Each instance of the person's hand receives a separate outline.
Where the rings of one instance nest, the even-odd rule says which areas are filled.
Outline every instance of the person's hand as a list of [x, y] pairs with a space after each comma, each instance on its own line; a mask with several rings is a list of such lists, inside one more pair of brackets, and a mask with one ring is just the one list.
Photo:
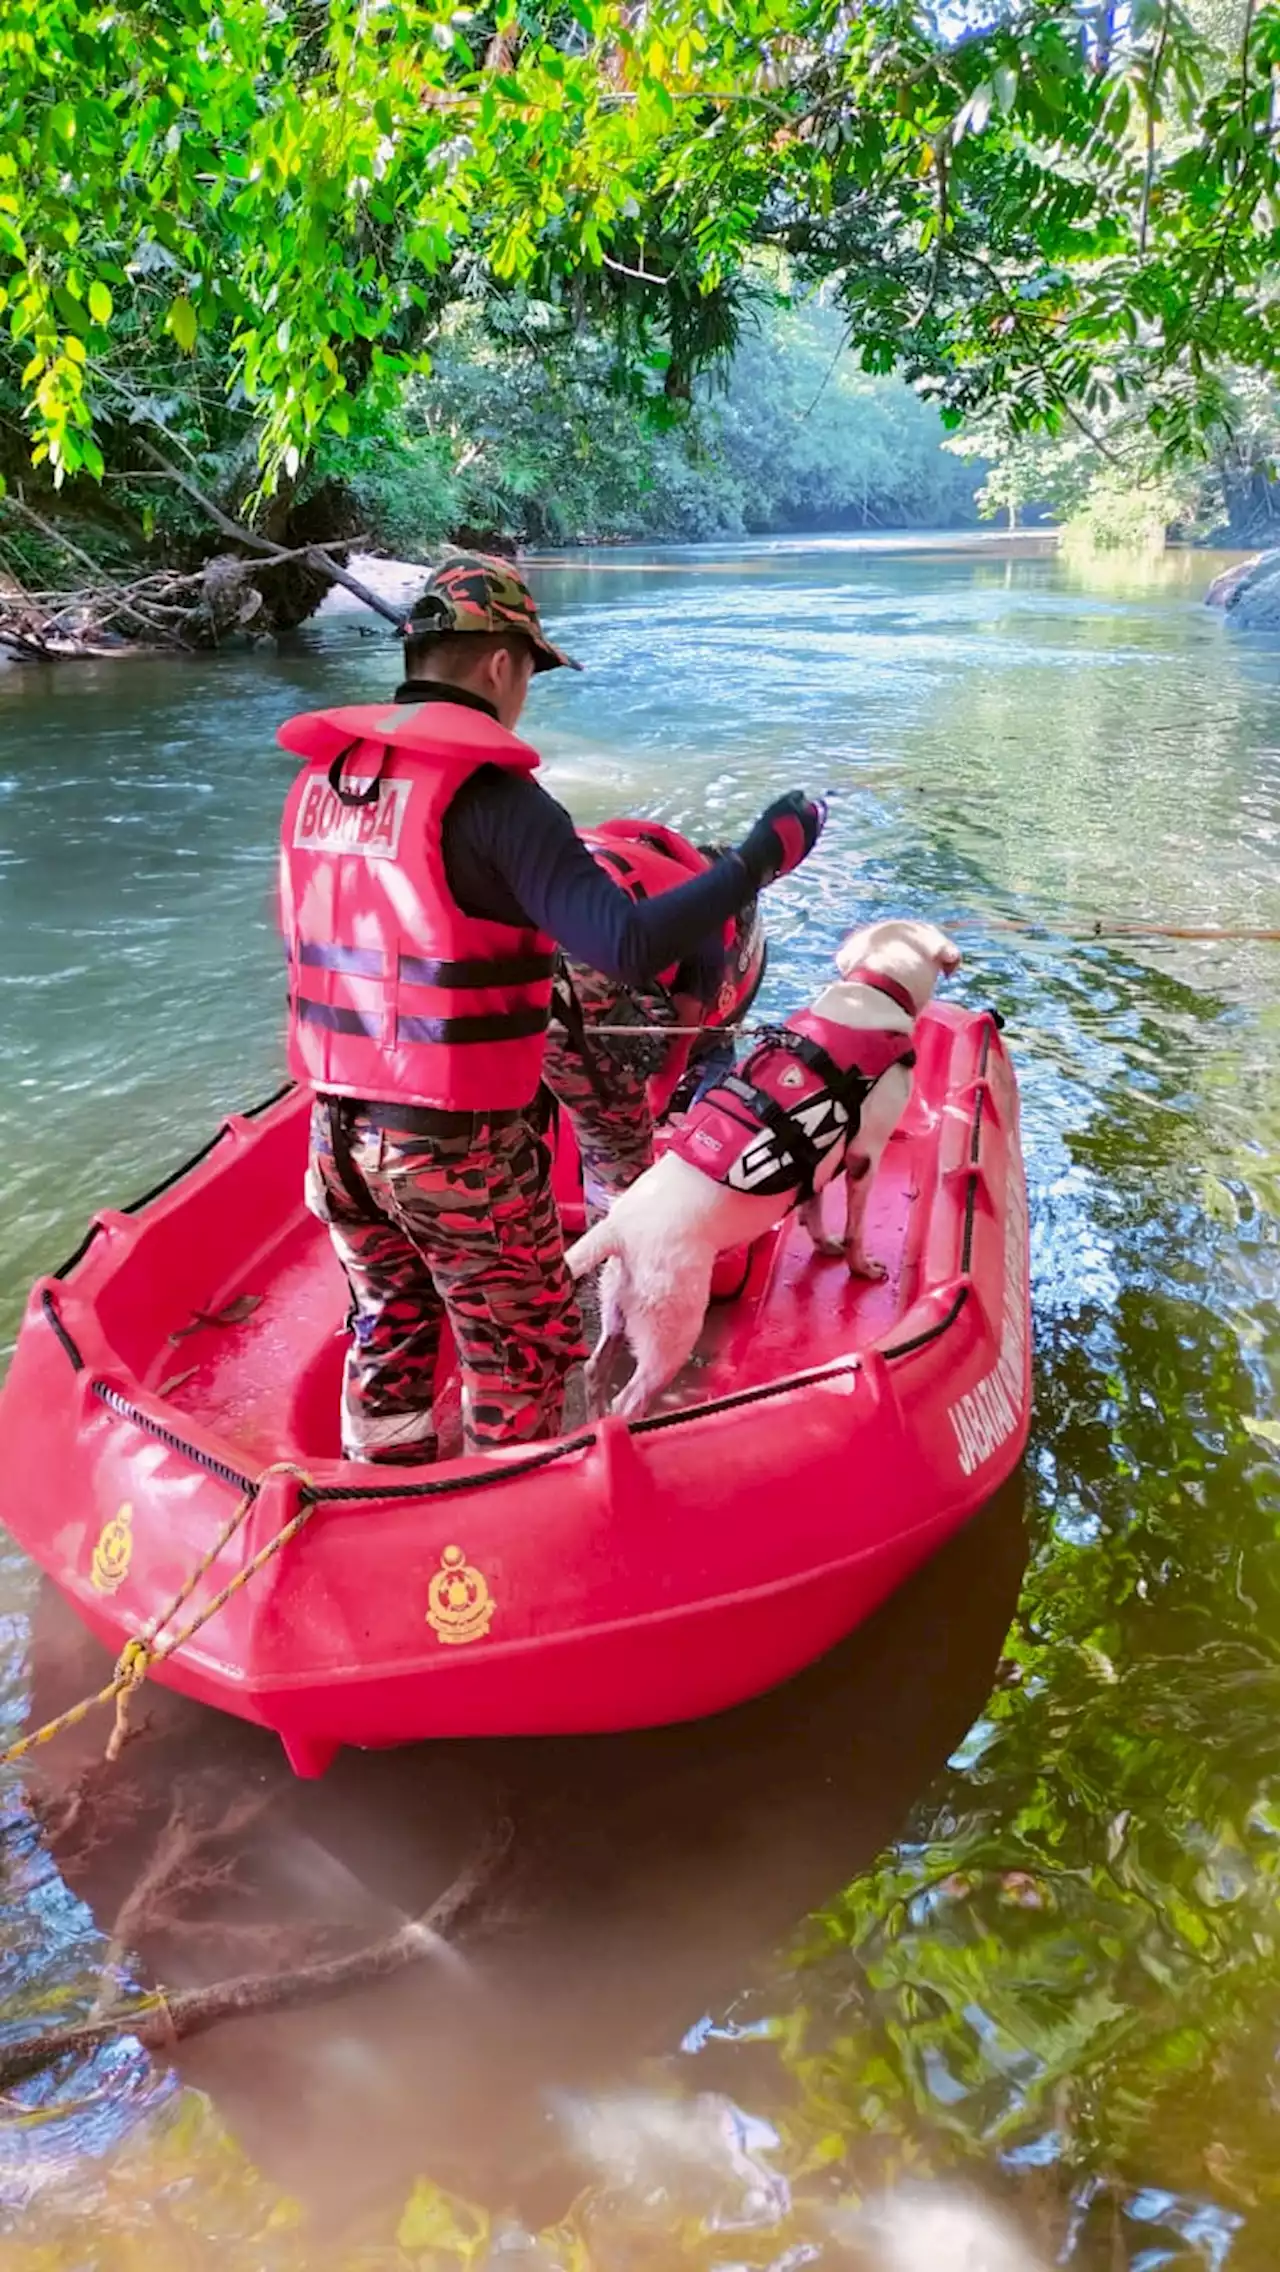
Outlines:
[[758, 889], [791, 872], [812, 850], [827, 821], [827, 805], [823, 798], [810, 798], [800, 792], [792, 792], [774, 801], [762, 814], [737, 850], [753, 882]]

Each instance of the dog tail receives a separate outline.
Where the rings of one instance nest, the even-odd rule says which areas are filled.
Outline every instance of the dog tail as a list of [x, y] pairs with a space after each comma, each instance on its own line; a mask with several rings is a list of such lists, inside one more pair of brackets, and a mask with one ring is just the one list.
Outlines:
[[567, 1251], [566, 1260], [571, 1274], [576, 1282], [618, 1251], [611, 1226], [611, 1217], [606, 1215]]

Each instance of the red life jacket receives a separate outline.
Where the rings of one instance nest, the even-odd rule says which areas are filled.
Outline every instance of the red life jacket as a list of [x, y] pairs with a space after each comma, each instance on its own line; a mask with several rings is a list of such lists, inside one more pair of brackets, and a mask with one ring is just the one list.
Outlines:
[[[679, 832], [659, 822], [620, 818], [581, 831], [582, 840], [594, 857], [634, 899], [639, 900], [662, 893], [706, 871], [717, 854], [698, 848]], [[760, 984], [767, 954], [755, 900], [749, 906], [723, 924], [722, 938], [725, 954], [725, 972], [715, 1004], [705, 1005], [716, 1023], [728, 1023], [747, 1006]], [[678, 973], [674, 964], [658, 974], [657, 985], [669, 989]]]
[[[818, 1168], [835, 1152], [840, 1159], [857, 1132], [864, 1104], [875, 1084], [895, 1065], [914, 1065], [912, 1032], [854, 1029], [804, 1010], [768, 1036], [736, 1072], [716, 1080], [692, 1106], [672, 1148], [703, 1174], [734, 1189], [762, 1196], [811, 1197]], [[915, 1006], [908, 991], [889, 978], [861, 969], [849, 973], [849, 982], [868, 985], [885, 994], [915, 1018]]]
[[280, 744], [308, 759], [285, 804], [281, 850], [281, 919], [289, 957], [290, 1072], [319, 1090], [363, 1099], [468, 1111], [519, 1109], [532, 1101], [540, 1085], [555, 943], [539, 931], [468, 916], [456, 903], [446, 878], [441, 839], [442, 817], [462, 783], [482, 764], [532, 772], [538, 753], [485, 714], [451, 701], [419, 705], [362, 705], [300, 715], [279, 729]]
[[[594, 858], [634, 901], [656, 896], [705, 871], [711, 861], [682, 836], [664, 824], [621, 818], [581, 831], [582, 840]], [[677, 966], [672, 965], [655, 975], [654, 985], [667, 990], [675, 981]]]
[[[679, 972], [674, 963], [656, 976], [651, 991], [620, 990], [616, 1008], [607, 1017], [593, 1017], [588, 1032], [573, 983], [571, 966], [563, 966], [552, 1009], [569, 1033], [602, 1095], [607, 1089], [607, 1077], [594, 1061], [593, 1040], [638, 1070], [650, 1072], [649, 1100], [655, 1118], [662, 1116], [680, 1079], [697, 1038], [672, 1027], [674, 1008], [668, 994]], [[617, 818], [580, 831], [583, 843], [614, 881], [636, 901], [655, 896], [707, 871], [717, 853], [697, 847], [679, 832], [657, 821]], [[744, 1013], [763, 979], [767, 950], [755, 900], [723, 925], [724, 968], [715, 1000], [704, 1005], [709, 1022], [725, 1026]], [[612, 1024], [653, 1026], [653, 1045], [632, 1036], [609, 1045], [609, 1029]]]

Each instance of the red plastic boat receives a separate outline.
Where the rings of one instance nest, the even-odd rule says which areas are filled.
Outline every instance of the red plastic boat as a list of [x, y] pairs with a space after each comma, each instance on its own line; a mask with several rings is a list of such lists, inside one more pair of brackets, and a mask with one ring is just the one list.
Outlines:
[[[113, 1653], [164, 1611], [248, 1491], [253, 1508], [192, 1593], [184, 1617], [208, 1602], [304, 1507], [306, 1526], [152, 1675], [189, 1695], [277, 1730], [298, 1774], [321, 1774], [340, 1745], [385, 1746], [437, 1735], [599, 1732], [713, 1713], [782, 1680], [850, 1631], [1013, 1471], [1028, 1433], [1030, 1348], [1026, 1203], [1013, 1072], [992, 1017], [933, 1005], [919, 1022], [914, 1098], [874, 1181], [869, 1240], [890, 1271], [885, 1285], [855, 1284], [788, 1222], [750, 1251], [736, 1296], [713, 1306], [697, 1357], [658, 1413], [631, 1426], [610, 1417], [509, 1457], [388, 1471], [341, 1461], [337, 1436], [345, 1290], [325, 1235], [301, 1205], [307, 1101], [294, 1090], [227, 1122], [201, 1155], [130, 1212], [103, 1211], [75, 1258], [34, 1289], [0, 1405], [0, 1518]], [[566, 1135], [556, 1161], [567, 1229], [581, 1227], [578, 1167]]]

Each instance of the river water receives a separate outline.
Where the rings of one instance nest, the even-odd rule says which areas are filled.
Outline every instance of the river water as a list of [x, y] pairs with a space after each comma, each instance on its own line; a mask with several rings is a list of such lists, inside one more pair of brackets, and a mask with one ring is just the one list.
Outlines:
[[[786, 1691], [707, 1727], [580, 1743], [455, 1746], [340, 1764], [320, 1787], [292, 1785], [267, 1739], [163, 1698], [112, 1781], [92, 1767], [100, 1728], [5, 1776], [0, 2027], [85, 2013], [109, 1974], [179, 1988], [377, 1938], [427, 1907], [501, 1819], [514, 1843], [460, 1950], [336, 2004], [228, 2025], [156, 2062], [127, 2037], [0, 2101], [0, 2259], [6, 2271], [347, 2272], [490, 2264], [609, 2269], [859, 2264], [857, 2202], [923, 2183], [943, 2207], [967, 2186], [1011, 2216], [1041, 2258], [1090, 2267], [1269, 2267], [1280, 2261], [1280, 1493], [1277, 1482], [1280, 949], [1266, 945], [1090, 939], [1095, 920], [1280, 927], [1280, 652], [1236, 638], [1198, 603], [1210, 562], [1089, 576], [1048, 560], [908, 555], [836, 544], [570, 560], [538, 576], [552, 629], [590, 668], [538, 683], [527, 719], [555, 789], [583, 821], [637, 809], [719, 837], [790, 785], [834, 791], [832, 825], [809, 867], [769, 895], [770, 1009], [793, 1003], [854, 918], [908, 911], [964, 923], [960, 996], [1003, 1012], [1021, 1076], [1033, 1230], [1037, 1403], [1025, 1503], [999, 1502], [845, 1648]], [[395, 650], [344, 622], [275, 655], [0, 673], [0, 969], [6, 1078], [0, 1091], [0, 1340], [11, 1339], [27, 1281], [73, 1246], [92, 1207], [130, 1197], [278, 1078], [283, 983], [271, 912], [274, 830], [288, 775], [273, 730], [291, 709], [379, 697], [395, 680]], [[99, 1665], [13, 1553], [0, 1567], [0, 1692], [11, 1731], [97, 1678]], [[919, 2261], [944, 2272], [963, 2259], [936, 2236]]]

